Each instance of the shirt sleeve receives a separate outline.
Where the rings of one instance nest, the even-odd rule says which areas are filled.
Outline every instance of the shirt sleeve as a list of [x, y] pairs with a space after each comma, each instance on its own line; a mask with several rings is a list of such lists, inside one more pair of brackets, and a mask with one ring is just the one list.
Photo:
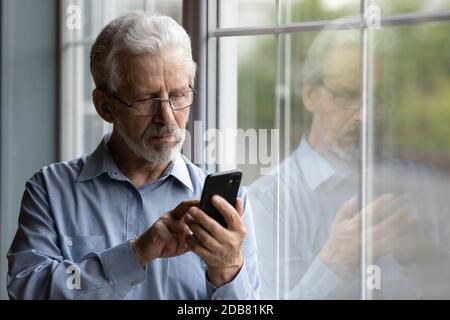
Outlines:
[[357, 290], [355, 281], [345, 281], [338, 276], [324, 264], [321, 261], [319, 256], [316, 256], [311, 264], [299, 282], [287, 295], [288, 300], [289, 299], [357, 299], [358, 290]]
[[10, 299], [120, 299], [125, 297], [130, 289], [145, 280], [146, 272], [139, 263], [130, 242], [127, 241], [101, 252], [92, 252], [76, 262], [65, 260], [59, 245], [57, 230], [52, 215], [44, 180], [42, 174], [39, 172], [27, 182], [21, 205], [18, 230], [8, 253], [8, 263], [7, 288]]
[[207, 279], [207, 292], [209, 297], [214, 300], [254, 300], [259, 299], [260, 282], [258, 268], [257, 252], [253, 221], [253, 216], [251, 206], [248, 198], [248, 194], [246, 188], [242, 188], [239, 197], [243, 200], [244, 206], [244, 222], [247, 230], [246, 237], [244, 241], [244, 263], [236, 277], [230, 282], [218, 288], [214, 287]]

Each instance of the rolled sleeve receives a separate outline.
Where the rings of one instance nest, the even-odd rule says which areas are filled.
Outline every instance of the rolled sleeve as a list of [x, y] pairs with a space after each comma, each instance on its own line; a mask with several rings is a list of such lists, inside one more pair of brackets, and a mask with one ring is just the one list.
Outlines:
[[142, 267], [138, 261], [130, 240], [123, 243], [104, 251], [100, 255], [100, 260], [101, 260], [107, 275], [115, 289], [122, 297], [125, 297], [129, 291], [137, 285], [145, 281], [146, 277], [146, 273], [145, 268]]
[[246, 267], [245, 261], [241, 269], [234, 279], [230, 282], [218, 288], [214, 287], [207, 279], [207, 284], [208, 296], [210, 296], [212, 300], [252, 300], [257, 299], [254, 288], [250, 282]]

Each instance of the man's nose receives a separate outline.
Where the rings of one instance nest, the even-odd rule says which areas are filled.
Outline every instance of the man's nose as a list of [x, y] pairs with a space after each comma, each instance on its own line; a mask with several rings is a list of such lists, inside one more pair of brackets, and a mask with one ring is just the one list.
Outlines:
[[352, 119], [355, 121], [361, 122], [363, 119], [362, 113], [362, 109], [360, 107], [359, 109], [353, 110]]
[[163, 100], [159, 102], [161, 103], [160, 104], [156, 114], [156, 120], [161, 123], [166, 125], [174, 122], [174, 116], [172, 108], [170, 104], [169, 100]]

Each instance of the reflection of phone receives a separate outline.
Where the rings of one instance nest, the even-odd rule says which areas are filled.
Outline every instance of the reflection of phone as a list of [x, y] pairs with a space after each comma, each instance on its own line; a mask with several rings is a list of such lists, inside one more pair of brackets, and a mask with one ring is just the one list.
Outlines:
[[219, 195], [229, 202], [234, 208], [235, 206], [236, 200], [242, 177], [242, 172], [238, 170], [227, 171], [209, 174], [206, 178], [203, 189], [200, 203], [200, 207], [203, 211], [227, 229], [227, 224], [221, 213], [211, 204], [211, 197], [214, 195]]

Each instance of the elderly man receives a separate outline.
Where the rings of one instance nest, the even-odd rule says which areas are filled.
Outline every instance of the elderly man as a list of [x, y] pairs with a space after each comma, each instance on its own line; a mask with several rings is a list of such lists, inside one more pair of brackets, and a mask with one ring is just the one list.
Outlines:
[[[449, 252], [450, 234], [447, 198], [450, 191], [448, 180], [419, 165], [380, 156], [377, 147], [368, 159], [368, 170], [365, 174], [368, 198], [363, 211], [358, 200], [361, 183], [360, 176], [361, 151], [360, 147], [361, 127], [364, 120], [361, 112], [360, 83], [360, 31], [347, 28], [343, 21], [336, 21], [315, 38], [308, 52], [302, 71], [302, 96], [305, 107], [312, 115], [311, 126], [292, 155], [281, 164], [275, 175], [262, 177], [249, 187], [250, 198], [259, 218], [254, 221], [258, 245], [263, 298], [273, 298], [278, 289], [280, 298], [313, 299], [361, 298], [362, 289], [366, 291], [368, 298], [390, 299], [448, 298], [450, 294]], [[380, 132], [376, 126], [383, 117], [381, 98], [376, 96], [371, 98], [374, 122], [367, 123], [374, 133]], [[371, 80], [375, 92], [382, 83], [374, 76]], [[375, 133], [369, 139], [370, 144], [378, 137]], [[335, 24], [345, 30], [334, 30]], [[367, 256], [360, 257], [363, 248]], [[366, 224], [362, 230], [364, 216]]]
[[259, 283], [252, 218], [245, 190], [241, 190], [235, 208], [218, 196], [212, 198], [213, 203], [223, 215], [229, 225], [226, 230], [197, 207], [206, 173], [179, 153], [185, 136], [184, 131], [195, 92], [193, 88], [196, 65], [192, 59], [190, 41], [184, 29], [171, 18], [143, 13], [134, 13], [117, 18], [107, 25], [96, 39], [91, 52], [91, 70], [96, 86], [92, 96], [96, 110], [102, 119], [113, 124], [112, 134], [107, 135], [92, 154], [67, 162], [52, 164], [40, 170], [27, 183], [21, 206], [18, 231], [9, 252], [8, 292], [11, 299], [252, 299], [258, 298]]

